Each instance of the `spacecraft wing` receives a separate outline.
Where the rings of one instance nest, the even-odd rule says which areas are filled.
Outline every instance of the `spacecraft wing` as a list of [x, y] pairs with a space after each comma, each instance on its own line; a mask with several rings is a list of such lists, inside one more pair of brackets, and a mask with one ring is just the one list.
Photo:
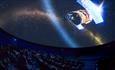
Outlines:
[[94, 21], [96, 24], [101, 23], [104, 21], [100, 12], [99, 13], [99, 9], [92, 1], [88, 0], [77, 0], [78, 3], [85, 8]]

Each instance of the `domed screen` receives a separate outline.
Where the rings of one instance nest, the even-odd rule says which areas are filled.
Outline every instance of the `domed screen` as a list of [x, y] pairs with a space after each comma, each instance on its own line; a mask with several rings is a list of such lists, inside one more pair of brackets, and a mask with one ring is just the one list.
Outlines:
[[0, 28], [7, 32], [8, 33], [20, 39], [31, 42], [33, 43], [46, 45], [55, 47], [74, 48], [91, 47], [105, 44], [111, 42], [115, 40], [115, 25], [114, 21], [115, 17], [114, 8], [115, 10], [114, 4], [112, 7], [112, 3], [114, 3], [114, 0], [109, 1], [109, 0], [64, 0], [0, 0]]

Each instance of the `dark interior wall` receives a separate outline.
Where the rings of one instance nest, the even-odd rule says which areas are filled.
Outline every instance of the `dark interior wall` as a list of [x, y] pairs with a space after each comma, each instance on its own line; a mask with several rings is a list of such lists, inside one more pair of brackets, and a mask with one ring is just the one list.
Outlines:
[[101, 59], [98, 63], [98, 69], [101, 70], [115, 70], [115, 57], [107, 57], [109, 58]]

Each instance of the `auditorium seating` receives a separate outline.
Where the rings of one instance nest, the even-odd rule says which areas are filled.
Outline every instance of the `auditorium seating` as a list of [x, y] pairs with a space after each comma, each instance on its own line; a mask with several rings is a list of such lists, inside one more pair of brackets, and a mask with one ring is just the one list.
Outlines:
[[53, 54], [49, 53], [48, 53], [41, 51], [38, 52], [23, 48], [13, 47], [9, 46], [11, 47], [2, 46], [1, 48], [0, 46], [0, 66], [1, 70], [83, 70], [84, 64], [78, 59], [74, 59], [72, 60], [66, 57], [66, 59], [64, 56], [56, 55], [52, 53]]

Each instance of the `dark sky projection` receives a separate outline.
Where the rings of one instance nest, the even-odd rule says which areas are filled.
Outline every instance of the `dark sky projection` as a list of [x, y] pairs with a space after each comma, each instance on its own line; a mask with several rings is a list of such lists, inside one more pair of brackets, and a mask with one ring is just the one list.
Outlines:
[[[115, 3], [115, 1], [113, 0], [104, 0], [103, 11], [103, 13], [104, 23], [96, 25], [93, 21], [89, 24], [88, 25], [84, 25], [85, 29], [83, 30], [79, 30], [73, 25], [66, 20], [65, 16], [67, 13], [76, 10], [83, 9], [85, 9], [75, 2], [77, 1], [75, 0], [0, 0], [0, 28], [12, 35], [20, 39], [22, 39], [33, 43], [40, 44], [57, 47], [67, 47], [74, 48], [89, 47], [99, 45], [101, 45], [115, 40], [115, 6], [111, 3]], [[94, 2], [99, 5], [102, 1], [103, 0], [91, 0]], [[44, 2], [46, 1], [49, 1], [49, 2]], [[46, 5], [47, 3], [49, 4], [47, 5]], [[54, 14], [51, 14], [52, 13]]]

